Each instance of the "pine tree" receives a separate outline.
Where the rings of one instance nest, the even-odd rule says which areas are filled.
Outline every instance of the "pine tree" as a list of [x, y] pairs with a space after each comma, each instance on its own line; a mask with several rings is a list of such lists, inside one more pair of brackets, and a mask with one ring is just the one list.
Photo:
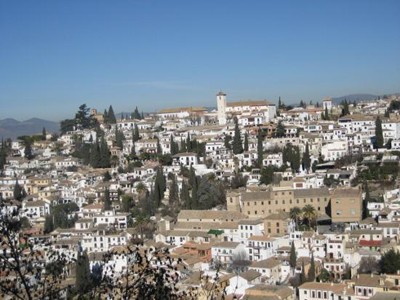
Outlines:
[[248, 136], [247, 132], [245, 133], [244, 142], [244, 151], [249, 151], [249, 147]]
[[282, 107], [281, 97], [279, 95], [278, 105], [278, 109], [281, 109]]
[[312, 253], [311, 261], [311, 265], [308, 271], [307, 281], [312, 282], [315, 280], [315, 263], [313, 254]]
[[238, 120], [239, 119], [235, 118], [235, 127], [233, 143], [233, 153], [235, 154], [239, 154], [243, 152], [243, 146], [242, 142], [241, 133], [239, 127]]
[[110, 193], [108, 189], [106, 189], [104, 195], [105, 193], [104, 200], [104, 210], [110, 210], [112, 209], [112, 205], [110, 197]]
[[306, 143], [306, 147], [305, 151], [303, 155], [302, 161], [303, 165], [306, 170], [309, 170], [311, 166], [311, 160], [309, 151], [309, 147], [308, 143]]
[[279, 121], [276, 128], [275, 136], [279, 138], [284, 137], [285, 135], [285, 126], [284, 126], [282, 121]]
[[112, 178], [109, 172], [110, 171], [106, 171], [103, 176], [103, 182], [109, 182]]
[[92, 286], [92, 276], [90, 270], [90, 268], [89, 259], [86, 251], [78, 253], [78, 256], [76, 264], [76, 275], [75, 288], [77, 293], [81, 295], [82, 295], [88, 292]]
[[24, 151], [25, 157], [29, 160], [33, 158], [34, 157], [32, 151], [31, 145], [31, 141], [27, 138], [25, 140], [25, 147]]
[[378, 149], [383, 147], [384, 140], [383, 137], [382, 122], [379, 116], [378, 116], [375, 123], [375, 145]]
[[294, 241], [292, 241], [291, 249], [290, 254], [290, 265], [292, 269], [293, 267], [293, 270], [296, 266], [297, 258], [296, 251], [294, 243]]
[[113, 109], [112, 105], [110, 105], [108, 112], [108, 116], [107, 121], [108, 119], [108, 124], [116, 124], [116, 119]]
[[257, 152], [258, 157], [257, 160], [257, 166], [258, 168], [262, 168], [263, 166], [263, 159], [264, 161], [263, 152], [264, 152], [263, 147], [263, 135], [261, 129], [258, 133], [258, 137]]

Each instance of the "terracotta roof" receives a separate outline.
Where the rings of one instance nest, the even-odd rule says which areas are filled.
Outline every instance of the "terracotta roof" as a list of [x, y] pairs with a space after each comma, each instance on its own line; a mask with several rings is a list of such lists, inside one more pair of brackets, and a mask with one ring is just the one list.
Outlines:
[[272, 257], [264, 260], [258, 261], [253, 262], [251, 266], [249, 267], [254, 268], [263, 268], [267, 269], [276, 267], [276, 266], [280, 265], [280, 261], [275, 258], [276, 257]]

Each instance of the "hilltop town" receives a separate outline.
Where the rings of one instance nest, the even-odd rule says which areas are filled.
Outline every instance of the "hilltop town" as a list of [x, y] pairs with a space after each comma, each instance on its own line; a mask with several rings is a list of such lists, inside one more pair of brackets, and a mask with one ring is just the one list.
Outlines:
[[141, 112], [136, 106], [131, 114], [121, 114], [117, 118], [113, 108], [90, 108], [83, 104], [71, 118], [61, 121], [59, 134], [44, 132], [1, 142], [0, 155], [0, 236], [2, 250], [0, 256], [0, 299], [194, 299], [365, 300], [400, 299], [400, 185], [399, 176], [400, 140], [400, 96], [391, 95], [369, 101], [334, 103], [329, 97], [314, 103], [301, 101], [299, 105], [286, 105], [284, 101], [250, 100], [230, 102], [227, 94], [220, 92], [216, 95], [216, 110], [199, 106], [163, 109], [151, 114]]

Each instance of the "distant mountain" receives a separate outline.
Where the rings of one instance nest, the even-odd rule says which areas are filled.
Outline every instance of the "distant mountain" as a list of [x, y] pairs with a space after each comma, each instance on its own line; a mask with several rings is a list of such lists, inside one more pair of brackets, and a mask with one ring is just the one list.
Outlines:
[[0, 138], [5, 138], [3, 139], [9, 138], [14, 139], [19, 136], [26, 135], [31, 135], [38, 134], [42, 132], [43, 127], [45, 127], [47, 132], [52, 133], [57, 133], [59, 130], [59, 123], [57, 122], [50, 121], [37, 118], [33, 118], [23, 121], [19, 121], [11, 118], [7, 118], [0, 121]]
[[349, 101], [352, 102], [357, 101], [355, 102], [364, 101], [362, 100], [368, 101], [373, 100], [378, 98], [378, 95], [368, 94], [349, 94], [351, 95], [347, 95], [339, 97], [332, 98], [332, 101], [337, 104], [339, 104], [346, 99], [349, 103]]

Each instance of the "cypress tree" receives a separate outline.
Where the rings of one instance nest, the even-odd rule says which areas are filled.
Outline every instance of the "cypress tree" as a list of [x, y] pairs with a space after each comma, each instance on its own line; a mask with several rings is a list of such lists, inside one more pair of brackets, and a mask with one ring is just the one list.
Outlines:
[[134, 127], [133, 140], [135, 142], [139, 140], [140, 140], [140, 135], [138, 125], [135, 123]]
[[233, 144], [233, 153], [235, 154], [239, 154], [243, 152], [243, 146], [242, 142], [241, 133], [239, 127], [238, 120], [239, 119], [235, 118], [235, 126]]
[[110, 210], [112, 209], [112, 205], [110, 197], [110, 193], [108, 189], [105, 190], [104, 205], [104, 210]]
[[94, 168], [99, 168], [101, 163], [101, 158], [100, 154], [99, 145], [97, 141], [93, 144], [92, 145], [90, 153], [90, 165]]
[[376, 148], [382, 148], [383, 146], [384, 139], [383, 138], [382, 122], [379, 116], [378, 116], [375, 123], [375, 142]]
[[124, 136], [123, 132], [119, 131], [117, 127], [116, 126], [115, 132], [116, 146], [120, 148], [122, 151], [123, 147], [123, 141], [125, 140], [125, 136]]
[[302, 161], [303, 165], [306, 170], [309, 170], [311, 166], [311, 160], [309, 150], [309, 145], [310, 144], [306, 143], [306, 147], [305, 151], [303, 155]]
[[343, 108], [342, 109], [341, 116], [345, 116], [350, 114], [349, 107], [349, 105], [346, 98], [342, 103]]
[[159, 140], [157, 137], [157, 153], [158, 155], [162, 155], [162, 148]]
[[76, 278], [75, 287], [76, 291], [78, 294], [82, 295], [88, 292], [92, 286], [92, 278], [91, 274], [90, 269], [89, 259], [86, 251], [82, 252], [78, 254], [78, 258], [76, 264]]
[[111, 155], [109, 151], [108, 146], [103, 136], [101, 140], [100, 155], [99, 162], [99, 166], [103, 168], [107, 168], [110, 167], [111, 163], [110, 162], [110, 157]]
[[313, 254], [312, 253], [311, 261], [311, 265], [309, 271], [308, 269], [308, 274], [307, 279], [308, 281], [313, 282], [315, 279], [315, 263]]
[[190, 152], [192, 151], [192, 146], [190, 136], [190, 134], [188, 133], [186, 141], [186, 146], [187, 150], [185, 151]]
[[183, 204], [186, 210], [187, 209], [192, 209], [191, 200], [189, 193], [188, 187], [185, 181], [183, 181], [182, 186], [182, 187], [180, 195], [180, 200]]
[[0, 170], [4, 169], [4, 165], [6, 164], [7, 155], [7, 151], [6, 146], [4, 140], [2, 140], [0, 152]]
[[198, 189], [198, 184], [196, 176], [193, 181], [192, 190], [192, 194], [191, 201], [192, 209], [199, 209]]
[[156, 175], [156, 177], [154, 185], [154, 198], [157, 206], [158, 208], [161, 204], [161, 200], [164, 198], [165, 186], [166, 188], [165, 178], [163, 174], [163, 171], [162, 166], [159, 166]]
[[369, 214], [368, 204], [370, 201], [371, 200], [370, 197], [368, 184], [366, 180], [365, 178], [363, 183], [365, 194], [365, 198], [364, 198], [362, 203], [363, 203], [362, 207], [363, 209], [362, 214], [362, 218], [365, 219], [369, 217], [370, 213]]
[[224, 145], [227, 150], [231, 150], [231, 143], [230, 143], [232, 139], [230, 135], [226, 134], [228, 135], [225, 135], [224, 140]]
[[174, 155], [178, 153], [179, 152], [179, 148], [177, 144], [175, 142], [171, 133], [170, 140], [170, 147], [171, 155]]
[[325, 113], [323, 119], [325, 120], [329, 120], [330, 119], [329, 114], [327, 106], [325, 109]]
[[306, 282], [307, 279], [305, 273], [304, 259], [302, 262], [302, 271], [300, 277], [300, 284], [304, 284], [302, 283]]
[[108, 118], [108, 114], [107, 109], [105, 109], [103, 115], [103, 119], [105, 124], [108, 124], [109, 122]]
[[183, 153], [187, 152], [187, 148], [185, 139], [181, 139], [180, 152]]
[[263, 166], [263, 136], [261, 130], [258, 133], [258, 137], [257, 152], [258, 156], [257, 161], [257, 166], [260, 168], [264, 167]]
[[142, 119], [137, 107], [137, 105], [133, 113], [132, 114], [132, 115], [134, 119], [138, 119], [138, 120]]
[[43, 127], [42, 132], [42, 140], [45, 141], [46, 139], [47, 134], [46, 131], [45, 127]]
[[46, 234], [51, 232], [55, 229], [54, 228], [52, 217], [53, 216], [50, 215], [46, 216], [45, 220], [44, 229], [44, 233], [46, 233]]
[[247, 132], [245, 133], [244, 142], [244, 151], [249, 151], [248, 136]]
[[172, 177], [170, 185], [169, 194], [169, 203], [170, 205], [174, 205], [178, 200], [179, 199], [178, 194], [178, 188], [176, 180], [176, 176], [173, 174], [172, 173]]
[[290, 254], [290, 265], [292, 269], [293, 267], [293, 270], [296, 266], [297, 257], [295, 248], [294, 241], [292, 241], [291, 249]]
[[116, 119], [113, 109], [112, 105], [110, 105], [108, 112], [108, 123], [111, 124], [116, 124]]
[[15, 185], [14, 186], [13, 194], [14, 198], [14, 199], [19, 201], [23, 199], [25, 195], [24, 189], [19, 185], [18, 180], [17, 180]]
[[131, 153], [130, 154], [131, 158], [135, 158], [136, 156], [135, 145], [134, 141], [131, 148]]

